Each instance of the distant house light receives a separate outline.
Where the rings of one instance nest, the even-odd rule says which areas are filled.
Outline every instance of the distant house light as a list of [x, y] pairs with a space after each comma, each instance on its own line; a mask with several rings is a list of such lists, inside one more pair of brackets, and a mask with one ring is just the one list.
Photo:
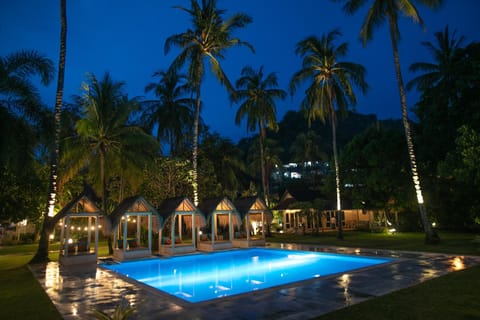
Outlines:
[[294, 179], [301, 179], [302, 177], [302, 176], [300, 173], [296, 172], [291, 172], [291, 178]]

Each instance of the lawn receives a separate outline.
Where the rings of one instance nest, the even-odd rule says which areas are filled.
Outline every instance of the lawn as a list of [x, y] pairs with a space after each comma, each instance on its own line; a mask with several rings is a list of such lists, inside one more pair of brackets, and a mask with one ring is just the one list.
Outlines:
[[[405, 289], [319, 317], [318, 319], [430, 319], [480, 319], [480, 265], [469, 269], [457, 272]], [[3, 319], [62, 319], [42, 288], [34, 278], [26, 265], [35, 252], [37, 244], [9, 246], [0, 247], [0, 308]], [[474, 242], [475, 234], [451, 233], [441, 234], [442, 241], [438, 245], [432, 246], [425, 245], [422, 233], [400, 233], [393, 235], [363, 232], [345, 232], [345, 240], [336, 240], [334, 232], [317, 235], [294, 235], [276, 234], [266, 240], [272, 242], [283, 242], [380, 249], [437, 252], [467, 255], [480, 255], [480, 243]], [[53, 261], [58, 259], [58, 244], [52, 244], [50, 257]], [[107, 254], [106, 243], [102, 243], [99, 249], [101, 257]]]

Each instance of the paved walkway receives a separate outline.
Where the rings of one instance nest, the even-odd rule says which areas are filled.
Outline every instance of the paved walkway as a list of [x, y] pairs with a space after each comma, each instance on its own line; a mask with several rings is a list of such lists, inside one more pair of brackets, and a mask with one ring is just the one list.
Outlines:
[[111, 314], [123, 298], [137, 309], [132, 319], [288, 319], [309, 319], [357, 303], [426, 281], [454, 271], [480, 264], [480, 256], [456, 256], [440, 254], [405, 252], [382, 250], [342, 248], [310, 245], [291, 245], [269, 244], [270, 247], [280, 247], [292, 249], [398, 258], [396, 262], [378, 267], [326, 277], [282, 287], [269, 289], [247, 294], [194, 304], [189, 303], [132, 281], [126, 280], [100, 267], [87, 268], [83, 266], [66, 270], [53, 262], [43, 265], [31, 266], [32, 272], [43, 287], [64, 319], [93, 319], [92, 310], [97, 309]]

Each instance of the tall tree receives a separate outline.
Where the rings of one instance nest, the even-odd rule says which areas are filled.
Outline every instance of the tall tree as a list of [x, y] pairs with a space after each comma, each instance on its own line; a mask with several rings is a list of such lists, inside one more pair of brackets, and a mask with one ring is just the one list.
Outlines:
[[278, 88], [277, 74], [273, 73], [264, 76], [262, 65], [257, 72], [251, 67], [247, 66], [242, 69], [241, 76], [236, 83], [236, 95], [240, 104], [239, 108], [236, 114], [235, 122], [238, 126], [244, 117], [247, 117], [246, 126], [247, 124], [247, 131], [254, 131], [259, 130], [259, 144], [261, 173], [262, 187], [265, 201], [268, 207], [269, 201], [269, 185], [265, 166], [264, 143], [266, 137], [267, 129], [278, 130], [278, 124], [276, 120], [276, 109], [275, 100], [279, 99], [284, 100], [287, 95], [286, 91]]
[[168, 38], [165, 43], [165, 53], [169, 52], [171, 47], [174, 46], [181, 48], [181, 52], [174, 60], [171, 67], [178, 70], [183, 66], [188, 63], [187, 79], [193, 88], [196, 102], [194, 119], [192, 161], [193, 169], [192, 183], [194, 196], [194, 203], [198, 205], [198, 174], [197, 170], [199, 130], [199, 124], [201, 104], [201, 86], [205, 71], [205, 60], [209, 60], [211, 70], [220, 83], [226, 87], [227, 91], [234, 92], [234, 89], [221, 66], [219, 60], [225, 58], [224, 54], [226, 50], [234, 46], [245, 45], [253, 51], [253, 47], [249, 43], [242, 41], [238, 38], [233, 37], [233, 32], [238, 29], [243, 28], [253, 20], [247, 15], [241, 13], [235, 14], [227, 19], [222, 18], [227, 10], [217, 9], [217, 0], [201, 0], [201, 6], [197, 0], [191, 0], [190, 9], [179, 6], [175, 7], [191, 15], [192, 27], [183, 33], [173, 35]]
[[367, 42], [373, 38], [373, 30], [387, 21], [392, 45], [395, 70], [399, 91], [402, 116], [412, 175], [413, 182], [416, 193], [417, 201], [422, 222], [425, 232], [427, 243], [434, 243], [439, 240], [438, 235], [432, 227], [429, 220], [424, 202], [413, 142], [411, 132], [408, 114], [405, 87], [402, 75], [398, 47], [398, 43], [400, 39], [400, 32], [398, 24], [401, 15], [411, 18], [415, 22], [424, 27], [423, 19], [420, 16], [418, 11], [414, 3], [418, 2], [430, 8], [438, 8], [444, 0], [373, 0], [369, 1], [363, 0], [346, 0], [343, 8], [348, 14], [352, 14], [357, 11], [368, 2], [371, 3], [360, 31], [360, 36], [365, 47]]
[[433, 62], [418, 62], [411, 64], [409, 70], [412, 72], [424, 72], [408, 82], [406, 87], [408, 91], [414, 87], [423, 92], [434, 87], [441, 87], [442, 90], [447, 90], [452, 87], [455, 87], [454, 83], [458, 68], [458, 64], [461, 57], [462, 50], [462, 44], [465, 39], [463, 36], [456, 38], [456, 30], [450, 33], [447, 25], [443, 32], [436, 32], [434, 35], [436, 40], [437, 46], [429, 41], [422, 42], [422, 45], [427, 48], [435, 61]]
[[297, 162], [327, 160], [328, 158], [326, 154], [322, 149], [320, 142], [321, 138], [315, 131], [310, 129], [306, 133], [302, 132], [296, 136], [294, 141], [289, 150], [291, 156], [291, 160]]
[[351, 106], [355, 106], [357, 101], [353, 86], [358, 87], [362, 92], [366, 92], [368, 86], [365, 80], [365, 69], [362, 65], [350, 62], [338, 61], [348, 53], [348, 43], [344, 42], [337, 46], [333, 43], [341, 34], [339, 30], [333, 30], [319, 38], [315, 36], [308, 37], [297, 44], [296, 53], [303, 58], [303, 67], [293, 75], [290, 86], [292, 94], [300, 83], [308, 81], [309, 85], [305, 92], [305, 97], [301, 104], [301, 109], [305, 112], [309, 125], [316, 119], [330, 122], [332, 131], [332, 143], [336, 185], [336, 209], [338, 213], [338, 222], [337, 237], [343, 240], [341, 209], [341, 189], [336, 136], [336, 106], [340, 114], [345, 114]]
[[[115, 176], [124, 177], [128, 172], [122, 173], [123, 169], [131, 172], [135, 166], [141, 170], [158, 149], [158, 145], [155, 139], [146, 133], [139, 127], [131, 124], [130, 119], [132, 115], [138, 108], [138, 102], [127, 98], [123, 91], [124, 83], [114, 81], [107, 72], [99, 82], [94, 75], [90, 75], [89, 83], [83, 83], [83, 95], [77, 98], [78, 102], [84, 109], [84, 117], [77, 122], [77, 135], [69, 140], [62, 160], [65, 170], [62, 176], [62, 180], [67, 181], [88, 166], [91, 175], [100, 178], [100, 187], [102, 198], [102, 210], [107, 214], [109, 213], [107, 185], [108, 179]], [[140, 171], [134, 176], [141, 177]]]
[[158, 71], [153, 74], [153, 77], [158, 77], [159, 81], [147, 85], [145, 91], [154, 93], [158, 100], [145, 101], [141, 103], [143, 107], [142, 121], [151, 133], [155, 127], [157, 128], [156, 137], [159, 142], [166, 142], [170, 148], [170, 156], [174, 156], [185, 149], [186, 139], [191, 136], [191, 129], [193, 125], [193, 110], [194, 100], [186, 96], [191, 92], [191, 88], [184, 82], [185, 78], [184, 76], [177, 74], [176, 70], [169, 70], [168, 72], [162, 71]]
[[[461, 36], [457, 37], [455, 31], [450, 32], [447, 25], [444, 30], [434, 33], [436, 42], [422, 42], [423, 46], [430, 52], [434, 62], [416, 62], [410, 66], [409, 70], [418, 74], [415, 78], [408, 82], [406, 88], [410, 90], [415, 87], [422, 93], [420, 100], [413, 109], [419, 121], [418, 128], [416, 132], [417, 144], [423, 146], [418, 155], [422, 161], [423, 167], [431, 171], [423, 173], [426, 177], [425, 181], [428, 183], [428, 177], [437, 177], [436, 171], [439, 163], [454, 146], [454, 140], [459, 123], [465, 123], [462, 121], [458, 122], [453, 116], [455, 104], [458, 100], [460, 83], [468, 77], [461, 65], [465, 61], [462, 43], [465, 38]], [[431, 136], [438, 137], [432, 141]]]
[[[241, 179], [246, 176], [244, 163], [241, 156], [241, 150], [234, 145], [229, 139], [223, 138], [217, 133], [207, 133], [202, 140], [201, 148], [202, 162], [210, 162], [214, 168], [215, 184], [222, 194], [235, 198], [243, 189], [244, 181]], [[205, 186], [205, 184], [201, 184], [200, 187]]]
[[48, 261], [49, 234], [54, 227], [55, 221], [51, 221], [51, 217], [53, 217], [57, 193], [57, 182], [59, 158], [59, 153], [61, 122], [61, 114], [63, 98], [65, 66], [66, 62], [66, 43], [67, 25], [66, 4], [66, 0], [60, 0], [60, 17], [61, 21], [60, 40], [59, 65], [56, 94], [54, 118], [55, 133], [54, 136], [54, 143], [51, 154], [48, 198], [44, 218], [38, 249], [31, 262], [41, 262]]
[[40, 76], [42, 85], [48, 85], [54, 77], [55, 71], [52, 61], [36, 51], [32, 50], [23, 50], [0, 58], [0, 107], [15, 115], [20, 115], [33, 122], [38, 122], [42, 119], [41, 115], [43, 114], [45, 109], [41, 102], [39, 93], [29, 77], [36, 76]]

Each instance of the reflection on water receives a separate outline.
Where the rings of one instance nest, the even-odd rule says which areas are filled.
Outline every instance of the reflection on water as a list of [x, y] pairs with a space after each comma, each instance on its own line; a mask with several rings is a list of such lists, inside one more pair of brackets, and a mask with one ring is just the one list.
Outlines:
[[349, 292], [350, 276], [349, 274], [343, 274], [341, 277], [340, 285], [344, 290], [343, 295], [344, 293], [345, 301], [345, 302], [347, 306], [351, 305], [351, 296]]
[[452, 268], [452, 269], [456, 271], [465, 269], [464, 258], [463, 256], [459, 257], [454, 257], [454, 258], [450, 260]]
[[60, 274], [58, 263], [52, 262], [51, 262], [47, 264], [45, 271], [45, 286], [51, 290], [52, 290], [57, 293], [63, 289], [63, 278]]

